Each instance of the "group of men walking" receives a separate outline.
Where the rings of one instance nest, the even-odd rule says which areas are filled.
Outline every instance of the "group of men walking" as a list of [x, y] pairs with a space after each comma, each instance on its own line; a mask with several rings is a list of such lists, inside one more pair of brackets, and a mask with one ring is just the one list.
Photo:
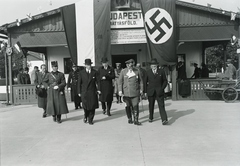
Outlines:
[[108, 59], [104, 57], [101, 60], [102, 66], [97, 70], [93, 69], [91, 59], [85, 59], [85, 68], [79, 71], [76, 65], [73, 66], [73, 70], [69, 75], [67, 85], [65, 79], [64, 74], [58, 71], [58, 66], [56, 61], [51, 63], [52, 65], [52, 72], [48, 73], [45, 65], [41, 65], [41, 71], [37, 74], [35, 82], [39, 98], [38, 99], [38, 106], [44, 110], [43, 116], [52, 115], [54, 121], [61, 123], [61, 114], [65, 114], [69, 112], [67, 106], [64, 89], [66, 85], [71, 92], [75, 107], [75, 109], [82, 108], [84, 109], [84, 115], [83, 122], [92, 125], [95, 114], [95, 110], [99, 107], [99, 100], [101, 103], [103, 115], [104, 113], [111, 117], [111, 108], [113, 100], [113, 95], [115, 92], [117, 99], [117, 103], [124, 101], [126, 106], [125, 109], [129, 124], [142, 125], [139, 121], [139, 104], [140, 100], [143, 96], [147, 96], [149, 103], [149, 123], [153, 122], [154, 116], [153, 118], [155, 100], [157, 100], [163, 125], [167, 125], [168, 121], [164, 103], [164, 90], [167, 85], [167, 79], [164, 71], [158, 67], [158, 63], [156, 59], [153, 59], [150, 63], [151, 68], [146, 72], [139, 69], [139, 67], [135, 67], [133, 58], [125, 62], [127, 67], [121, 70], [121, 66], [118, 62], [115, 69], [108, 64]]

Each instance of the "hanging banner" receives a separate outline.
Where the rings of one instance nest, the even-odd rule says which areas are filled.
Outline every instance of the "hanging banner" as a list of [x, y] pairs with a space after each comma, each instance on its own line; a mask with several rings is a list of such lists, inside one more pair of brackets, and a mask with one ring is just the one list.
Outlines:
[[142, 11], [143, 13], [145, 30], [147, 35], [147, 42], [149, 47], [149, 53], [151, 54], [150, 58], [156, 58], [159, 60], [160, 64], [164, 64], [175, 63], [177, 58], [176, 53], [176, 45], [175, 47], [176, 39], [176, 0], [141, 0]]

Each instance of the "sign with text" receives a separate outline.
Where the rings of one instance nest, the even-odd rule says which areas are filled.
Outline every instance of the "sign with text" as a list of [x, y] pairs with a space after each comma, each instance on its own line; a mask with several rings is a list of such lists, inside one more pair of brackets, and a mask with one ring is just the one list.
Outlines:
[[111, 30], [111, 44], [129, 44], [142, 43], [146, 43], [146, 39], [145, 30], [143, 29], [135, 29], [133, 30], [129, 29], [127, 30]]
[[141, 10], [132, 10], [130, 11], [111, 11], [110, 20], [111, 27], [112, 29], [119, 28], [142, 28], [144, 26], [143, 21], [143, 19]]

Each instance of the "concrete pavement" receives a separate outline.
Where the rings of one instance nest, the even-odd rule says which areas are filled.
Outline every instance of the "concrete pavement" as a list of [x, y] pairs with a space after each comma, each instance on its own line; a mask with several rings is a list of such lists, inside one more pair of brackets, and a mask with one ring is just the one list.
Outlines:
[[97, 109], [93, 126], [83, 123], [83, 109], [74, 110], [73, 103], [68, 103], [68, 107], [71, 112], [66, 116], [62, 117], [64, 123], [58, 124], [52, 121], [52, 117], [42, 118], [42, 110], [35, 105], [29, 105], [9, 106], [0, 108], [1, 140], [1, 166], [98, 166], [157, 166], [161, 165], [172, 166], [240, 166], [240, 103], [226, 103], [222, 101], [178, 101], [166, 100], [166, 108], [169, 119], [169, 125], [163, 126], [159, 117], [158, 108], [156, 104], [153, 124], [148, 122], [147, 100], [143, 102], [143, 109], [140, 104], [140, 120], [144, 125], [138, 126], [128, 124], [124, 108], [124, 104], [113, 104], [111, 117], [102, 114], [102, 109]]

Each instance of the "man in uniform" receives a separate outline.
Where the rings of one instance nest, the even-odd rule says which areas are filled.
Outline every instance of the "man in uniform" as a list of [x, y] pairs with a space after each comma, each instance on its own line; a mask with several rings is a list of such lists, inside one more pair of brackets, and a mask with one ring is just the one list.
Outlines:
[[77, 90], [77, 83], [78, 79], [79, 71], [77, 67], [77, 65], [73, 64], [72, 69], [73, 71], [70, 72], [69, 75], [67, 84], [68, 90], [71, 90], [71, 101], [74, 101], [75, 109], [76, 111], [77, 109], [79, 108], [77, 107], [82, 108], [81, 105], [81, 99], [78, 95]]
[[99, 107], [97, 94], [101, 94], [100, 93], [97, 88], [98, 88], [97, 84], [98, 84], [97, 76], [97, 71], [92, 68], [91, 67], [91, 63], [92, 65], [91, 59], [85, 59], [85, 69], [81, 70], [79, 73], [78, 82], [77, 91], [82, 100], [82, 104], [84, 111], [84, 120], [83, 118], [84, 123], [88, 123], [86, 122], [88, 121], [90, 125], [93, 125], [93, 121], [95, 114], [95, 109]]
[[[114, 89], [113, 84], [113, 80], [115, 77], [114, 69], [108, 65], [108, 59], [105, 57], [103, 57], [101, 61], [102, 65], [102, 67], [100, 67], [98, 71], [100, 84], [100, 89], [101, 95], [99, 96], [99, 100], [101, 101], [103, 112], [103, 114], [105, 114], [107, 109], [107, 115], [110, 116], [112, 116], [111, 115], [110, 111], [113, 99], [113, 91]], [[107, 107], [106, 105], [107, 103]]]
[[35, 78], [34, 83], [36, 86], [38, 92], [37, 96], [38, 94], [38, 106], [39, 108], [43, 108], [44, 112], [43, 113], [43, 118], [47, 117], [46, 109], [47, 105], [47, 87], [48, 87], [47, 83], [43, 81], [43, 80], [47, 78], [49, 73], [48, 72], [46, 69], [46, 65], [44, 64], [42, 64], [40, 68], [41, 68], [41, 71], [36, 73], [36, 77]]
[[149, 69], [146, 73], [146, 77], [144, 85], [145, 96], [149, 97], [148, 98], [149, 104], [149, 122], [152, 123], [153, 121], [154, 110], [155, 100], [157, 100], [160, 114], [162, 120], [162, 124], [165, 125], [169, 122], [168, 121], [167, 115], [165, 110], [164, 97], [164, 90], [167, 85], [167, 79], [164, 70], [158, 68], [158, 63], [156, 59], [152, 59], [150, 63], [151, 69]]
[[58, 71], [58, 65], [57, 61], [53, 61], [51, 62], [52, 70], [53, 71], [48, 74], [48, 78], [43, 80], [48, 84], [48, 91], [47, 110], [47, 114], [52, 115], [53, 117], [53, 121], [56, 122], [61, 123], [61, 115], [69, 112], [68, 109], [65, 96], [65, 91], [64, 91], [66, 84], [65, 77], [63, 73]]
[[119, 79], [119, 86], [118, 84], [119, 90], [119, 96], [122, 96], [123, 94], [123, 100], [126, 104], [126, 112], [128, 119], [128, 123], [131, 124], [133, 123], [132, 118], [131, 112], [132, 112], [134, 119], [134, 124], [136, 125], [140, 125], [142, 124], [138, 121], [139, 115], [139, 103], [140, 97], [139, 97], [143, 92], [143, 81], [139, 70], [134, 67], [134, 61], [135, 60], [131, 59], [125, 62], [128, 68], [123, 69], [120, 74]]
[[122, 70], [121, 63], [116, 63], [116, 69], [114, 69], [115, 73], [114, 88], [114, 92], [116, 96], [117, 100], [117, 103], [122, 103], [121, 96], [119, 96], [118, 84], [118, 80], [121, 72]]

